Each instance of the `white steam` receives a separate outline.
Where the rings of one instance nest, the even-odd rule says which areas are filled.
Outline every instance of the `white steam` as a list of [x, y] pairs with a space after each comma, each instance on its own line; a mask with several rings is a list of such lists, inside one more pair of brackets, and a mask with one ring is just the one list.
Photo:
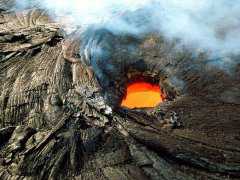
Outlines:
[[240, 0], [155, 0], [70, 0], [17, 0], [17, 7], [25, 7], [34, 2], [39, 4], [40, 8], [46, 9], [56, 17], [70, 17], [73, 27], [95, 25], [103, 27], [117, 33], [132, 33], [138, 35], [141, 33], [148, 31], [157, 31], [163, 34], [163, 36], [171, 40], [178, 38], [183, 45], [220, 54], [238, 54], [240, 51]]

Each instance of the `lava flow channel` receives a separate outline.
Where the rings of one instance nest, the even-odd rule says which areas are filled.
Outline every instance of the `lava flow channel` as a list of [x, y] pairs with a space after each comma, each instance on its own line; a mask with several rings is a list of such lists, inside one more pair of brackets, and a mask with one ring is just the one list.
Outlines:
[[131, 109], [136, 108], [150, 108], [155, 107], [160, 103], [163, 101], [163, 96], [160, 88], [159, 85], [146, 82], [136, 82], [128, 85], [125, 97], [123, 99], [121, 105], [122, 107], [126, 107]]

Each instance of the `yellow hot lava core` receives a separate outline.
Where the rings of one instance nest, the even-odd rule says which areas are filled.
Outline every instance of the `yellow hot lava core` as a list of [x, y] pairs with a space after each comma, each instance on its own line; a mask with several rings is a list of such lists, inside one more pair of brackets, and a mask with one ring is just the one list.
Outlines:
[[126, 95], [123, 99], [121, 103], [121, 106], [126, 107], [131, 109], [136, 108], [151, 108], [156, 106], [163, 101], [163, 96], [161, 91], [159, 85], [154, 84], [146, 82], [136, 82], [128, 85], [126, 93]]

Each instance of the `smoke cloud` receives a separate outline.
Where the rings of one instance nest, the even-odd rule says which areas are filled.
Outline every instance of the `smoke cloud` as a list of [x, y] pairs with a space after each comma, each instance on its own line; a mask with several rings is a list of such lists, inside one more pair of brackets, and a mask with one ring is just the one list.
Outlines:
[[106, 28], [114, 33], [130, 33], [136, 35], [140, 35], [147, 32], [159, 32], [167, 39], [171, 40], [178, 39], [182, 45], [190, 47], [199, 50], [208, 51], [209, 53], [221, 55], [236, 54], [240, 53], [240, 0], [202, 0], [198, 1], [194, 0], [139, 0], [120, 0], [116, 1], [112, 0], [63, 0], [59, 1], [53, 0], [17, 0], [17, 8], [25, 7], [35, 3], [40, 7], [48, 10], [55, 18], [68, 17], [72, 20], [72, 25], [76, 27], [87, 27], [92, 25]]

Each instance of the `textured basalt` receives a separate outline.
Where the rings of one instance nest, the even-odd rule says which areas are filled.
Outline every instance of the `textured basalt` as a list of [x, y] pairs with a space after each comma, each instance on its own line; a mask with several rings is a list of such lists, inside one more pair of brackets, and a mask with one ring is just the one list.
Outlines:
[[[170, 179], [240, 179], [240, 84], [240, 65], [235, 66], [230, 73], [208, 63], [207, 56], [201, 53], [197, 56], [186, 50], [179, 51], [175, 46], [175, 42], [167, 42], [160, 36], [156, 34], [148, 34], [141, 38], [132, 37], [128, 35], [118, 36], [104, 29], [87, 31], [90, 34], [82, 34], [77, 31], [70, 35], [64, 34], [64, 27], [61, 22], [53, 22], [44, 11], [34, 8], [17, 13], [9, 9], [13, 1], [1, 0], [0, 6], [0, 179]], [[125, 91], [126, 83], [139, 77], [143, 77], [159, 83], [166, 96], [166, 100], [154, 109], [139, 109], [131, 110], [120, 108], [119, 103]], [[171, 115], [173, 111], [178, 115], [177, 119], [181, 125], [177, 126], [171, 123]], [[104, 50], [103, 54], [96, 54], [93, 48], [100, 48]]]

